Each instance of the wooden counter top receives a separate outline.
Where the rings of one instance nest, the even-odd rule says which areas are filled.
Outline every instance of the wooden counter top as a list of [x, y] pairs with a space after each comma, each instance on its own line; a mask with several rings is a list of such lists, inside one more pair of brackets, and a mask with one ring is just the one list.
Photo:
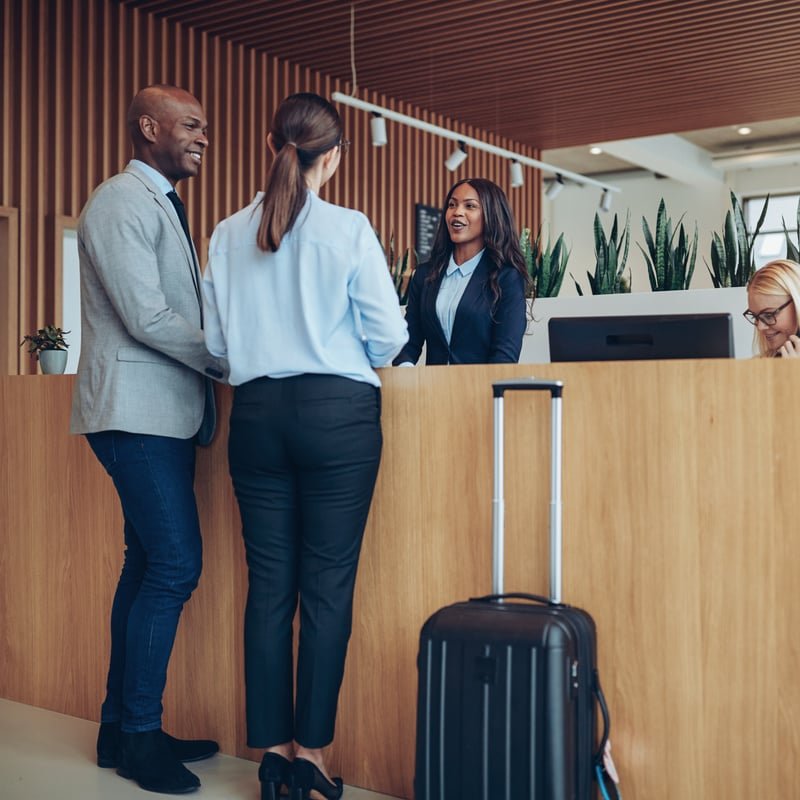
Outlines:
[[[417, 368], [383, 371], [384, 455], [362, 555], [350, 652], [341, 699], [332, 767], [350, 783], [401, 797], [412, 797], [417, 635], [424, 620], [435, 608], [491, 589], [491, 381], [531, 375], [564, 379], [564, 600], [590, 610], [598, 624], [600, 672], [612, 716], [612, 742], [626, 800], [791, 798], [797, 794], [800, 754], [800, 591], [796, 588], [800, 549], [797, 523], [800, 367], [790, 362], [753, 360]], [[67, 434], [72, 380], [69, 376], [0, 377], [0, 492], [0, 648], [0, 696], [97, 720], [108, 659], [108, 613], [121, 558], [121, 517], [114, 488], [82, 438]], [[227, 472], [226, 447], [230, 389], [218, 388], [221, 428], [213, 445], [199, 454], [197, 488], [204, 539], [204, 574], [186, 610], [169, 672], [164, 723], [174, 734], [216, 737], [225, 752], [256, 758], [245, 746], [242, 622], [247, 579], [237, 509]], [[549, 400], [525, 395], [506, 400], [507, 590], [546, 591], [547, 567]]]

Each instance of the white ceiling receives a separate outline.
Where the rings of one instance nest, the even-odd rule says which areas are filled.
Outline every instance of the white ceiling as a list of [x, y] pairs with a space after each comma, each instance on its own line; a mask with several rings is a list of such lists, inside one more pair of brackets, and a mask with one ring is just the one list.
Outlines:
[[[613, 178], [615, 174], [637, 170], [643, 170], [673, 177], [687, 169], [686, 153], [692, 151], [699, 162], [705, 160], [711, 170], [724, 171], [756, 165], [800, 163], [800, 117], [789, 117], [783, 119], [753, 123], [743, 121], [739, 124], [642, 139], [599, 144], [603, 146], [604, 153], [592, 156], [588, 146], [551, 149], [542, 151], [543, 161], [580, 174]], [[738, 127], [746, 125], [753, 130], [748, 136], [737, 133]], [[646, 144], [651, 144], [649, 157], [645, 154]], [[693, 167], [698, 175], [702, 172], [697, 163]], [[671, 150], [674, 154], [673, 163], [669, 164]], [[631, 147], [632, 142], [637, 143], [638, 147]]]

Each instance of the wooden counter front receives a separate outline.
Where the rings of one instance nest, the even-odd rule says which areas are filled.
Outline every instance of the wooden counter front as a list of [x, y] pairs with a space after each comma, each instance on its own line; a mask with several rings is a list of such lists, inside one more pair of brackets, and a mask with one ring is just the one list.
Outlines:
[[[400, 369], [383, 372], [385, 450], [360, 566], [352, 640], [340, 707], [332, 766], [348, 783], [403, 797], [412, 795], [417, 636], [424, 619], [439, 606], [490, 590], [492, 380], [531, 375], [564, 379], [564, 599], [589, 610], [597, 620], [601, 676], [612, 715], [612, 741], [626, 800], [790, 798], [798, 794], [800, 749], [800, 591], [796, 588], [800, 554], [797, 525], [800, 371], [791, 361], [698, 361]], [[121, 517], [113, 487], [82, 438], [68, 435], [71, 377], [0, 377], [3, 418], [0, 427], [0, 648], [0, 696], [97, 720], [108, 654], [108, 612], [121, 558]], [[199, 451], [197, 486], [204, 538], [204, 578], [184, 613], [167, 685], [165, 724], [175, 734], [216, 737], [225, 752], [257, 758], [245, 745], [241, 624], [247, 583], [238, 514], [225, 463], [230, 390], [219, 390], [221, 429], [213, 447]], [[548, 490], [549, 399], [522, 394], [506, 399], [507, 590], [546, 591]]]

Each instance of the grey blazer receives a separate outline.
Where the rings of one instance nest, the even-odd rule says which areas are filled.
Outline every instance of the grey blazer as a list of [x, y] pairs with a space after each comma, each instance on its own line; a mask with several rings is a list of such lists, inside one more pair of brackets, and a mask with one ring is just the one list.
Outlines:
[[205, 401], [204, 374], [220, 380], [228, 375], [227, 363], [208, 354], [201, 328], [200, 307], [193, 280], [194, 268], [190, 247], [171, 202], [144, 174], [131, 166], [106, 181], [95, 190], [83, 210], [77, 227], [80, 266], [82, 343], [72, 409], [71, 432], [82, 433], [117, 430], [187, 439], [197, 434], [203, 419]]

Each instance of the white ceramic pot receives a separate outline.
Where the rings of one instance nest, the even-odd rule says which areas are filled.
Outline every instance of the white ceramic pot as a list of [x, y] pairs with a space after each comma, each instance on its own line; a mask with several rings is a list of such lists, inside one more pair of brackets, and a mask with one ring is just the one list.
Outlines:
[[44, 350], [40, 352], [38, 357], [42, 373], [47, 374], [63, 374], [66, 368], [67, 358], [68, 354], [66, 350]]

